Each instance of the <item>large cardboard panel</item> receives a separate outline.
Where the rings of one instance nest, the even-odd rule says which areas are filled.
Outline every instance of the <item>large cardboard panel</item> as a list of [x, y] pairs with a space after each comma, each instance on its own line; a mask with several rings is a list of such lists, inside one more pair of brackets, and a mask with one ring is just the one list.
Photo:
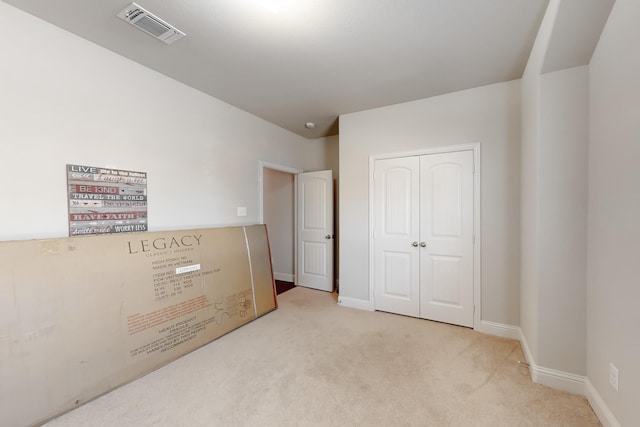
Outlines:
[[163, 365], [276, 308], [268, 240], [265, 226], [252, 226], [171, 231], [10, 242], [0, 242], [0, 411], [0, 424], [10, 426], [36, 425]]
[[[254, 289], [256, 296], [256, 309], [258, 313], [272, 310], [274, 305], [277, 307], [275, 284], [273, 280], [273, 274], [268, 233], [265, 226], [264, 232], [260, 227], [246, 227], [245, 231], [247, 238], [249, 250], [252, 255], [252, 268], [254, 279]], [[268, 256], [263, 255], [267, 252]]]

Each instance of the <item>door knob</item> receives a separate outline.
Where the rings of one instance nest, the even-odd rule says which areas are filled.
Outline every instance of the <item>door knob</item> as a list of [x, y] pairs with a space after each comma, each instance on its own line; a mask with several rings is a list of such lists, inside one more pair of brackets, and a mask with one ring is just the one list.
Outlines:
[[415, 242], [412, 242], [412, 246], [414, 247], [418, 247], [418, 245], [419, 245], [417, 241], [413, 241]]
[[424, 242], [420, 242], [420, 246], [422, 247], [426, 247], [426, 243]]
[[331, 239], [332, 236], [331, 235], [327, 235], [326, 234], [325, 239]]

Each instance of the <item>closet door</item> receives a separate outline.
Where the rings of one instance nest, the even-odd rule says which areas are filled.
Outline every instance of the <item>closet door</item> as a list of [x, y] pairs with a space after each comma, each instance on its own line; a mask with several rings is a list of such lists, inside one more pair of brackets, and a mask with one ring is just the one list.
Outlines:
[[419, 157], [407, 157], [403, 158], [376, 160], [374, 168], [374, 254], [374, 293], [375, 309], [416, 317], [420, 315], [419, 264]]
[[473, 190], [473, 172], [474, 168], [472, 151], [457, 152], [420, 156], [420, 226], [421, 232], [420, 245], [420, 317], [464, 326], [473, 327], [473, 239], [473, 211], [474, 207]]

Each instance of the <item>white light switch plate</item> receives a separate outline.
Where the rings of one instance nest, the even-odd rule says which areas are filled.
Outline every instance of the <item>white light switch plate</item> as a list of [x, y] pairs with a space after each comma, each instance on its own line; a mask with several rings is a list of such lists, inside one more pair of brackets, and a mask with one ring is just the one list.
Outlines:
[[618, 391], [619, 378], [619, 372], [617, 368], [611, 363], [610, 362], [610, 366], [609, 381], [612, 387], [617, 391]]

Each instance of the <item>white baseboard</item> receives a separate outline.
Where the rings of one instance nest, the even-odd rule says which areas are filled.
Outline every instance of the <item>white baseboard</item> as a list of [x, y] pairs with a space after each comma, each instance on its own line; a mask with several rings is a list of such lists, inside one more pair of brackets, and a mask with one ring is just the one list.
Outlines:
[[374, 311], [372, 306], [371, 301], [341, 296], [339, 294], [338, 299], [338, 305], [345, 307], [358, 309], [368, 311]]
[[564, 372], [542, 367], [536, 365], [523, 333], [521, 335], [520, 341], [528, 363], [530, 364], [530, 369], [532, 381], [543, 385], [585, 396], [604, 427], [622, 427], [591, 382], [588, 377]]
[[530, 350], [524, 335], [521, 330], [520, 341], [526, 359], [529, 366], [532, 381], [552, 388], [561, 390], [580, 395], [585, 395], [585, 385], [586, 377], [562, 371], [555, 370], [537, 365]]
[[562, 371], [542, 367], [535, 365], [532, 370], [536, 373], [537, 379], [535, 382], [553, 388], [584, 396], [585, 392], [585, 385], [586, 377]]
[[485, 320], [481, 320], [479, 325], [473, 329], [482, 333], [508, 338], [520, 341], [521, 336], [521, 332], [519, 327], [510, 325], [487, 321]]
[[290, 282], [294, 282], [294, 276], [293, 274], [285, 273], [280, 273], [274, 272], [274, 279], [276, 280]]
[[[523, 351], [526, 362], [530, 364], [530, 366], [535, 365], [534, 359], [526, 340], [523, 333], [522, 334], [522, 330], [520, 330], [520, 336], [519, 340]], [[533, 374], [534, 372], [531, 368], [530, 370], [531, 376], [535, 383], [536, 382], [533, 378]]]
[[522, 332], [519, 327], [492, 322], [483, 320], [475, 330], [484, 333], [514, 339], [520, 341], [522, 346], [525, 357], [530, 367], [530, 371], [533, 382], [547, 386], [576, 394], [584, 395], [586, 377], [552, 369], [543, 367], [536, 364], [534, 359]]
[[585, 384], [585, 396], [604, 427], [621, 427], [621, 424], [617, 420], [593, 385], [587, 377]]

